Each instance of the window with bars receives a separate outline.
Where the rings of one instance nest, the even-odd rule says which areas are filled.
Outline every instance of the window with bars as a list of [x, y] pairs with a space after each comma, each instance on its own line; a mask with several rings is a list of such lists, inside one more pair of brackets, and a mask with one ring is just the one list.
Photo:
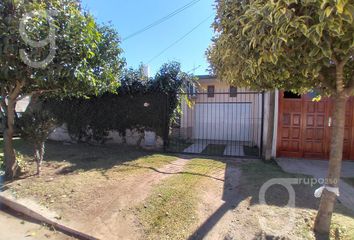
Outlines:
[[207, 95], [209, 98], [213, 98], [215, 94], [215, 86], [214, 85], [210, 85], [209, 87], [208, 85], [207, 91]]
[[230, 97], [235, 98], [233, 97], [237, 97], [237, 87], [235, 87], [231, 86], [230, 89]]

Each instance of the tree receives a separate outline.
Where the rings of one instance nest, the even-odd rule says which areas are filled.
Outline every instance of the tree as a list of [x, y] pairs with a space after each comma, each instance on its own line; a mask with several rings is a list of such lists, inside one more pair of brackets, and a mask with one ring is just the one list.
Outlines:
[[4, 152], [6, 179], [13, 179], [18, 169], [12, 141], [14, 131], [15, 111], [16, 102], [23, 96], [30, 95], [40, 95], [46, 93], [56, 94], [60, 96], [75, 95], [84, 95], [98, 92], [103, 89], [117, 89], [119, 73], [125, 62], [118, 57], [122, 52], [119, 46], [119, 39], [117, 33], [108, 26], [98, 26], [92, 16], [82, 9], [78, 0], [47, 0], [29, 1], [5, 0], [0, 2], [0, 71], [1, 113], [5, 119], [4, 142]]
[[24, 113], [24, 115], [19, 119], [20, 133], [22, 138], [32, 144], [34, 148], [34, 158], [36, 162], [37, 166], [37, 175], [41, 175], [41, 166], [44, 158], [45, 150], [45, 143], [49, 135], [54, 129], [56, 125], [56, 121], [52, 114], [49, 112], [39, 108], [30, 109]]
[[[276, 1], [262, 0], [252, 0], [238, 1], [218, 0], [217, 5], [217, 15], [214, 25], [217, 34], [213, 41], [214, 43], [208, 51], [208, 55], [214, 72], [221, 78], [238, 85], [264, 90], [276, 88], [290, 90], [299, 93], [305, 93], [311, 90], [316, 90], [320, 96], [332, 96], [334, 103], [333, 121], [328, 179], [330, 187], [338, 187], [342, 162], [346, 103], [348, 99], [354, 92], [354, 61], [353, 57], [354, 47], [354, 2], [350, 0], [280, 0]], [[332, 214], [336, 197], [334, 193], [325, 190], [323, 194], [315, 225], [315, 230], [320, 233], [329, 233]]]

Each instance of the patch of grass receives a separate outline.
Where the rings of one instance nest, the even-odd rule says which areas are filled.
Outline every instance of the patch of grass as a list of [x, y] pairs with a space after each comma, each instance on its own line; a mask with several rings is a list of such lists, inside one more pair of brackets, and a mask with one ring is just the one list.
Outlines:
[[201, 154], [209, 155], [214, 156], [223, 156], [226, 146], [227, 145], [219, 144], [209, 144], [202, 152]]
[[331, 231], [331, 239], [351, 240], [354, 240], [354, 219], [349, 217], [334, 213], [332, 220]]
[[244, 152], [246, 156], [253, 157], [258, 157], [259, 155], [259, 151], [260, 151], [258, 147], [255, 146], [255, 147], [244, 146], [243, 149], [244, 147]]
[[198, 189], [205, 178], [211, 173], [225, 169], [225, 164], [219, 161], [207, 159], [192, 159], [185, 167], [183, 173], [171, 177], [156, 187], [150, 196], [143, 205], [138, 208], [140, 220], [144, 227], [147, 239], [187, 239], [190, 233], [190, 229], [197, 220], [197, 208], [199, 200]]
[[[342, 215], [343, 214], [334, 213], [332, 219], [331, 229], [329, 239], [332, 240], [354, 240], [354, 219], [350, 217]], [[314, 222], [316, 217], [317, 211], [315, 210], [311, 210], [307, 211], [307, 217], [311, 216], [309, 221], [305, 224], [303, 223], [298, 231], [298, 235], [301, 236], [301, 239], [306, 239], [311, 240], [315, 239], [313, 230], [314, 228]], [[327, 239], [325, 238], [317, 237], [319, 238], [317, 239]]]
[[[5, 166], [4, 165], [4, 139], [2, 138], [0, 138], [0, 171], [4, 171]], [[14, 138], [13, 141], [14, 147], [16, 151], [19, 156], [20, 159], [22, 159], [22, 155], [17, 151], [22, 149], [21, 148], [25, 145], [23, 141], [19, 138]]]
[[344, 181], [354, 187], [354, 178], [343, 178]]

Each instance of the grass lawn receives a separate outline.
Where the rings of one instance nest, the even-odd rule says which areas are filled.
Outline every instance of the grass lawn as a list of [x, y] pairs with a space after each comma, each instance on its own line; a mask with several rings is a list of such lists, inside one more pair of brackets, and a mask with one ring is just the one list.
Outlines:
[[194, 159], [185, 166], [182, 174], [176, 175], [169, 178], [154, 189], [153, 193], [150, 196], [138, 209], [140, 219], [143, 224], [147, 239], [187, 239], [191, 232], [191, 227], [196, 223], [198, 216], [197, 210], [200, 197], [198, 191], [208, 175], [216, 172], [225, 171], [226, 164], [217, 160], [205, 159]]
[[[14, 138], [14, 141], [13, 139], [15, 149], [22, 149], [23, 151], [25, 148], [28, 153], [30, 150], [30, 146], [26, 144], [19, 138]], [[3, 138], [0, 138], [0, 171], [3, 170], [4, 165], [3, 160], [4, 155], [3, 150], [4, 143]], [[19, 155], [20, 161], [22, 158], [22, 156], [20, 152], [17, 152], [18, 157]], [[21, 163], [22, 165], [22, 162]]]

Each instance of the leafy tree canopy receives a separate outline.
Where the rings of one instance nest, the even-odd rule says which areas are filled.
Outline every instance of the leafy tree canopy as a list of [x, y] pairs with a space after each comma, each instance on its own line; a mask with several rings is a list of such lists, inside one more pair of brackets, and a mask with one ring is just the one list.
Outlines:
[[119, 84], [119, 76], [125, 61], [120, 56], [122, 51], [119, 47], [120, 41], [117, 32], [109, 26], [103, 25], [99, 26], [88, 12], [84, 11], [79, 0], [1, 0], [0, 5], [0, 74], [1, 114], [4, 119], [5, 126], [4, 135], [4, 154], [6, 169], [6, 178], [12, 180], [18, 171], [15, 154], [13, 148], [12, 139], [14, 131], [15, 118], [14, 113], [16, 103], [21, 96], [32, 95], [32, 100], [44, 93], [52, 93], [62, 96], [82, 96], [96, 94], [110, 90], [115, 90]]
[[[10, 95], [17, 86], [19, 94], [30, 94], [34, 92], [51, 91], [59, 91], [63, 94], [72, 94], [81, 95], [109, 88], [116, 88], [120, 70], [124, 65], [124, 61], [119, 57], [122, 51], [119, 47], [120, 40], [117, 33], [109, 26], [98, 26], [92, 16], [81, 8], [79, 1], [75, 0], [24, 1], [14, 0], [0, 1], [0, 86], [3, 96]], [[28, 64], [28, 61], [35, 64]]]
[[[214, 72], [223, 79], [237, 85], [252, 87], [256, 89], [272, 89], [276, 88], [291, 90], [302, 93], [315, 88], [331, 95], [337, 91], [344, 92], [349, 95], [353, 93], [354, 83], [354, 2], [350, 0], [250, 0], [237, 1], [217, 0], [217, 15], [214, 25], [217, 34], [212, 45], [208, 51], [208, 55]], [[344, 73], [342, 83], [336, 83], [336, 71], [340, 67]]]

